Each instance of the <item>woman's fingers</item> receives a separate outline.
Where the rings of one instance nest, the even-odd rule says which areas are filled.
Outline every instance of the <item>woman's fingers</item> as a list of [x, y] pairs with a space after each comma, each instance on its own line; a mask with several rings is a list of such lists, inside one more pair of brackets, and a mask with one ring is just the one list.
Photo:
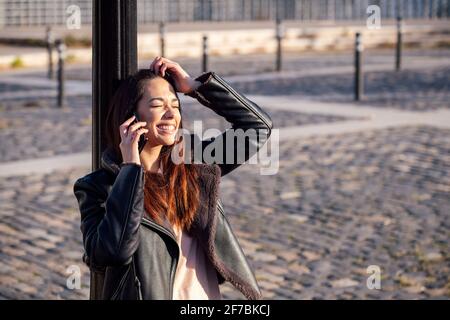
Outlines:
[[135, 121], [135, 117], [134, 115], [128, 119], [120, 125], [119, 129], [120, 131], [120, 135], [122, 139], [127, 135], [129, 125], [131, 124], [134, 119]]
[[157, 61], [161, 59], [163, 57], [157, 56], [152, 62], [149, 68], [149, 69], [153, 71], [154, 69], [154, 67]]
[[153, 71], [153, 72], [157, 74], [162, 74], [160, 75], [165, 76], [165, 72], [169, 69], [176, 68], [176, 63], [170, 60], [159, 56], [155, 58], [151, 64], [149, 69]]
[[120, 135], [122, 140], [125, 140], [126, 138], [130, 138], [132, 135], [138, 128], [143, 127], [148, 123], [141, 121], [142, 122], [137, 122], [133, 124], [129, 125], [131, 124], [135, 117], [133, 116], [122, 124], [120, 127]]
[[160, 74], [160, 69], [163, 65], [164, 64], [164, 60], [161, 59], [157, 61], [154, 66], [154, 71], [156, 74]]
[[156, 73], [157, 73], [158, 69], [159, 69], [159, 65], [164, 61], [164, 58], [160, 56], [157, 56], [152, 63], [150, 67], [150, 69]]
[[132, 143], [135, 143], [133, 142], [138, 141], [141, 135], [148, 132], [149, 130], [145, 128], [141, 128], [137, 130], [133, 133], [132, 139]]
[[165, 76], [165, 71], [166, 71], [168, 67], [166, 63], [163, 63], [160, 69], [160, 72], [163, 77]]
[[132, 126], [129, 126], [128, 130], [128, 134], [133, 132], [140, 128], [141, 127], [145, 127], [147, 123], [147, 122], [142, 121], [131, 125]]
[[158, 56], [154, 60], [150, 66], [150, 70], [154, 72], [156, 75], [160, 75], [164, 78], [168, 71], [175, 81], [174, 88], [177, 92], [187, 92], [192, 90], [192, 80], [188, 73], [176, 62], [170, 60], [163, 57]]

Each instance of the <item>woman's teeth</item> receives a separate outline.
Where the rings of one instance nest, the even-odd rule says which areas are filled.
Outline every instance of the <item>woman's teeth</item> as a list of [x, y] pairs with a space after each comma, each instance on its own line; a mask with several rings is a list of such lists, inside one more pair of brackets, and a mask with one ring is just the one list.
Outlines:
[[175, 126], [173, 125], [158, 125], [157, 128], [162, 131], [169, 132], [171, 132], [175, 130]]

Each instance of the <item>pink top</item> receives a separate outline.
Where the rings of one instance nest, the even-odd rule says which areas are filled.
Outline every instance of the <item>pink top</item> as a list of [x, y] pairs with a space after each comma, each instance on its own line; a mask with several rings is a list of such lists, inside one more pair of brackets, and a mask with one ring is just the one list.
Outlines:
[[176, 237], [181, 250], [180, 256], [174, 281], [173, 296], [173, 300], [220, 300], [221, 296], [216, 271], [196, 238], [190, 236], [179, 227], [173, 226]]

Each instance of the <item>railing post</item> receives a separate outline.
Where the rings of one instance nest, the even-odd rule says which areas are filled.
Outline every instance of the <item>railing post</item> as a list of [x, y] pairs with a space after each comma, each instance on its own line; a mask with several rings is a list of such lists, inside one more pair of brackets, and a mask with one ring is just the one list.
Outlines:
[[203, 35], [202, 40], [202, 71], [203, 73], [208, 71], [208, 57], [209, 53], [208, 42], [208, 37], [207, 35]]
[[402, 31], [403, 33], [402, 26], [402, 17], [399, 15], [397, 18], [397, 35], [396, 54], [396, 71], [400, 71], [401, 69], [402, 49]]
[[363, 50], [364, 50], [361, 38], [360, 32], [356, 33], [355, 42], [355, 50], [354, 54], [355, 58], [355, 71], [354, 78], [355, 86], [354, 97], [355, 101], [360, 101], [363, 95], [363, 77], [362, 62], [362, 58]]
[[282, 68], [282, 40], [284, 36], [284, 28], [280, 17], [278, 16], [276, 20], [276, 39], [277, 43], [276, 60], [276, 72], [280, 72]]
[[53, 34], [50, 26], [47, 26], [46, 31], [46, 45], [48, 56], [48, 78], [51, 79], [53, 78], [53, 62], [52, 55], [54, 43], [53, 36]]
[[162, 57], [165, 57], [165, 35], [166, 31], [165, 24], [164, 22], [160, 22], [159, 24], [159, 28], [160, 46], [160, 52]]
[[104, 136], [106, 117], [108, 113], [110, 100], [122, 80], [137, 71], [137, 17], [136, 0], [119, 0], [113, 1], [93, 0], [93, 77], [92, 75], [93, 95], [92, 122], [93, 122], [92, 145], [93, 152], [92, 156], [92, 166], [94, 170], [100, 167], [101, 154], [106, 146]]
[[63, 41], [64, 40], [58, 39], [55, 43], [56, 48], [58, 55], [58, 61], [57, 78], [58, 82], [57, 89], [57, 105], [60, 109], [66, 106], [65, 99], [64, 94], [65, 96], [64, 83], [65, 76], [64, 73], [64, 63], [66, 55], [66, 46]]

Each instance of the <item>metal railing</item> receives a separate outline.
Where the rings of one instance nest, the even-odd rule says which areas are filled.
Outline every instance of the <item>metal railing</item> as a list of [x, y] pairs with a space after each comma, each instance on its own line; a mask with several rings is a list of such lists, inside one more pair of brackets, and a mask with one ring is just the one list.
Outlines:
[[[214, 21], [252, 21], [275, 20], [278, 13], [281, 19], [306, 21], [321, 20], [359, 20], [367, 18], [366, 8], [370, 5], [380, 5], [382, 18], [392, 19], [397, 17], [399, 11], [405, 19], [446, 19], [450, 17], [450, 0], [292, 0], [138, 0], [138, 24], [165, 22]], [[92, 0], [0, 0], [0, 27], [21, 26], [64, 25], [69, 13], [65, 12], [69, 5], [77, 5], [80, 9], [81, 25], [90, 25], [92, 21]]]

